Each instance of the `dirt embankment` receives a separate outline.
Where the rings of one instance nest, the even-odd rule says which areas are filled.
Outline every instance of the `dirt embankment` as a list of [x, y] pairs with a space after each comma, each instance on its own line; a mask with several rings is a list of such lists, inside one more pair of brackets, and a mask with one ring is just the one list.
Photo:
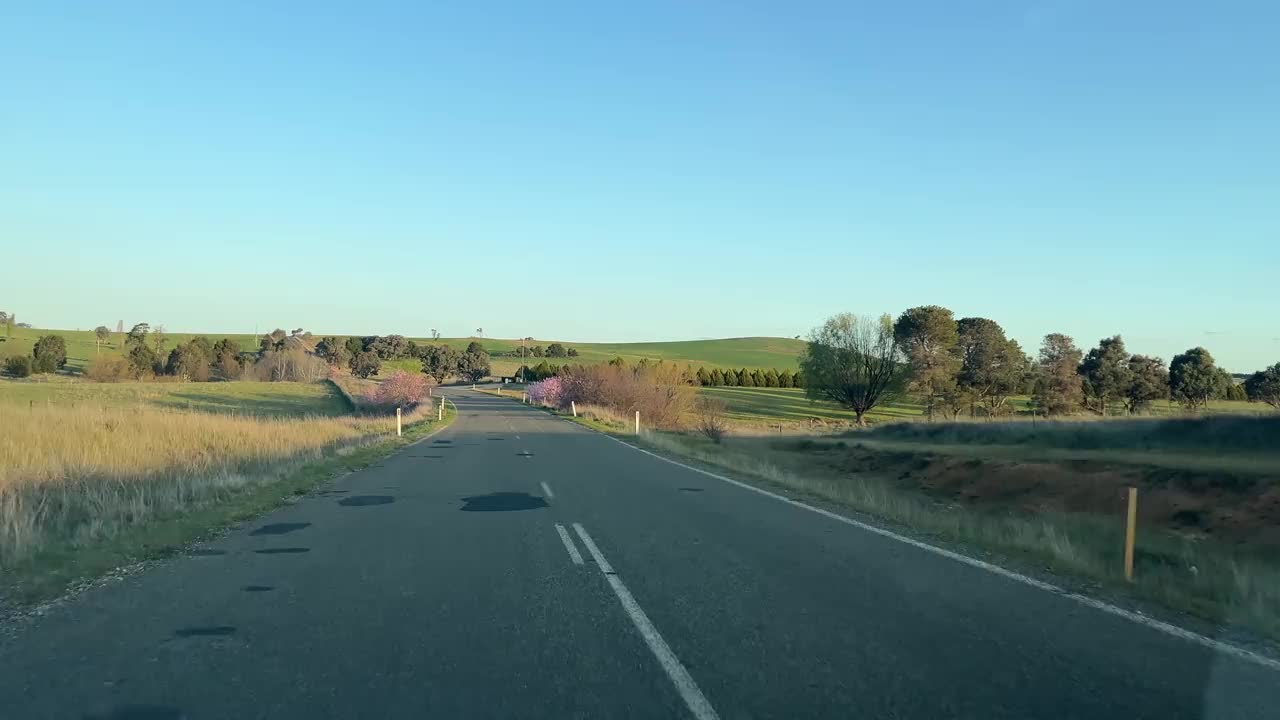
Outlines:
[[1224, 542], [1280, 548], [1280, 476], [1263, 473], [1233, 473], [1146, 466], [1104, 460], [1052, 460], [957, 456], [927, 449], [888, 450], [856, 442], [837, 442], [804, 449], [819, 456], [820, 462], [841, 473], [872, 473], [908, 489], [919, 490], [942, 502], [969, 505], [983, 509], [1123, 515], [1127, 487], [1139, 487], [1139, 518], [1142, 525], [1166, 528], [1188, 537], [1211, 537]]

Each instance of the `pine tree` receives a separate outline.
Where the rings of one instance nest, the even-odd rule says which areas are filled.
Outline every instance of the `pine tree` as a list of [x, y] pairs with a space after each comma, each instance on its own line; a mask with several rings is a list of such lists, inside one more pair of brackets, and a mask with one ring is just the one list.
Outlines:
[[744, 387], [755, 387], [755, 384], [753, 376], [747, 369], [743, 368], [738, 371], [737, 376], [739, 386]]
[[705, 367], [699, 367], [695, 375], [698, 386], [707, 386], [711, 384], [711, 377]]
[[723, 372], [718, 368], [714, 368], [710, 374], [710, 386], [717, 387], [725, 385], [725, 377]]
[[737, 372], [731, 369], [724, 372], [724, 385], [728, 387], [735, 387], [739, 385], [739, 380]]
[[777, 374], [778, 386], [780, 388], [789, 388], [793, 387], [793, 375], [791, 371], [783, 369], [785, 370]]
[[776, 388], [779, 387], [779, 377], [777, 372], [773, 369], [768, 369], [764, 374], [764, 387]]

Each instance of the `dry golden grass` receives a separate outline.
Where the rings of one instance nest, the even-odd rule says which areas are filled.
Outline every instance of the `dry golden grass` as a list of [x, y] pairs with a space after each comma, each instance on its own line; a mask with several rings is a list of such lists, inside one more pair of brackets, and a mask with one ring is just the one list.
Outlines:
[[394, 419], [367, 417], [321, 417], [275, 418], [211, 414], [146, 407], [124, 410], [83, 405], [76, 407], [21, 407], [0, 405], [0, 542], [0, 567], [10, 567], [56, 541], [82, 546], [154, 517], [207, 505], [278, 477], [302, 463], [388, 437], [394, 430]]

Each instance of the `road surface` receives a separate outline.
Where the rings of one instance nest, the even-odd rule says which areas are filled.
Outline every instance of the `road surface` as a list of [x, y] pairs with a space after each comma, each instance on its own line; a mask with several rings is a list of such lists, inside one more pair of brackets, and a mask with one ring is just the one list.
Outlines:
[[1280, 672], [1010, 579], [654, 458], [606, 437], [516, 403], [459, 389], [449, 390], [461, 413], [451, 428], [184, 557], [84, 594], [18, 631], [0, 647], [0, 716], [4, 718], [795, 718], [1259, 718], [1280, 716]]

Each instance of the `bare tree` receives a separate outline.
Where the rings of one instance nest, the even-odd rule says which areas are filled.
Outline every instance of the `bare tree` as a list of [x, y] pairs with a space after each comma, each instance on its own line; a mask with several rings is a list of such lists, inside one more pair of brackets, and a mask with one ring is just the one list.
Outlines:
[[865, 415], [878, 404], [891, 399], [902, 392], [908, 373], [908, 367], [895, 339], [892, 319], [888, 314], [878, 318], [842, 313], [827, 320], [823, 326], [812, 331], [804, 354], [800, 362], [808, 398], [833, 401], [855, 411], [857, 425], [866, 425]]

